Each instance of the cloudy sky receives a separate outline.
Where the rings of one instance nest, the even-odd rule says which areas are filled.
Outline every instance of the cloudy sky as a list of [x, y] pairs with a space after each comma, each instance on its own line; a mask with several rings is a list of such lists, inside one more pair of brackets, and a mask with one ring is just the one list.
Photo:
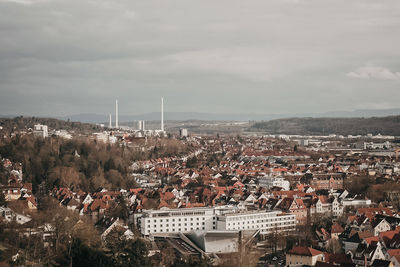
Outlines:
[[113, 112], [115, 98], [119, 98], [121, 114], [138, 114], [159, 110], [160, 97], [164, 95], [166, 110], [177, 112], [258, 113], [299, 113], [362, 109], [400, 108], [400, 0], [392, 0], [173, 0], [0, 0], [0, 114], [47, 115], [68, 115], [82, 113], [107, 114]]

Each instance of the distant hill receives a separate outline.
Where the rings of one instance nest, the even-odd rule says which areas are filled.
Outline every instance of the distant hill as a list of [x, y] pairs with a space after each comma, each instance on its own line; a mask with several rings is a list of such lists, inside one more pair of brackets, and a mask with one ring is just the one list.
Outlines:
[[389, 116], [385, 117], [357, 118], [296, 118], [280, 119], [264, 122], [260, 122], [253, 124], [249, 131], [263, 132], [273, 134], [289, 134], [312, 135], [326, 135], [330, 134], [353, 135], [365, 135], [369, 133], [376, 134], [400, 136], [400, 116]]
[[46, 125], [51, 129], [56, 129], [73, 130], [77, 132], [88, 132], [101, 131], [102, 129], [101, 127], [94, 124], [77, 122], [67, 121], [51, 118], [27, 117], [21, 116], [11, 118], [0, 118], [0, 124], [4, 129], [9, 131], [13, 130], [22, 130], [32, 128], [36, 124], [42, 124]]
[[[164, 119], [167, 121], [183, 121], [194, 120], [213, 121], [217, 120], [222, 121], [237, 121], [260, 120], [265, 120], [286, 117], [288, 117], [283, 115], [271, 115], [249, 114], [220, 114], [212, 113], [190, 112], [164, 112]], [[87, 123], [108, 123], [109, 115], [91, 114], [77, 114], [73, 115], [58, 117], [58, 119], [84, 122]], [[148, 113], [136, 115], [119, 115], [119, 122], [130, 122], [139, 120], [152, 121], [160, 121], [160, 112], [151, 112], [153, 113]], [[112, 118], [112, 123], [115, 124], [115, 116], [113, 113]]]
[[[198, 120], [213, 121], [217, 120], [224, 121], [264, 121], [284, 118], [301, 117], [344, 117], [348, 118], [357, 117], [379, 117], [400, 115], [400, 109], [383, 109], [369, 110], [363, 109], [365, 110], [343, 111], [339, 111], [320, 113], [303, 113], [267, 114], [245, 113], [229, 114], [198, 112], [165, 112], [164, 115], [165, 120], [172, 121], [170, 120], [177, 121]], [[84, 114], [78, 114], [58, 117], [58, 119], [83, 122], [86, 123], [108, 123], [109, 115], [86, 113]], [[160, 112], [153, 112], [151, 113], [147, 113], [135, 115], [119, 115], [119, 122], [131, 122], [137, 120], [156, 121], [160, 121]], [[114, 114], [112, 118], [113, 124], [115, 119]]]

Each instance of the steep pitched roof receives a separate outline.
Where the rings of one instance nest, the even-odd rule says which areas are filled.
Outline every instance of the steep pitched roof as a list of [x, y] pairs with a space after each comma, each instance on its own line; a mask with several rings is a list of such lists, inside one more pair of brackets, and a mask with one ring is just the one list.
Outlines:
[[285, 211], [289, 210], [294, 200], [295, 199], [287, 197], [283, 199], [278, 206], [278, 208], [282, 209], [283, 210], [287, 210]]
[[389, 246], [390, 242], [396, 234], [400, 232], [400, 228], [399, 227], [395, 229], [397, 230], [388, 231], [384, 232], [380, 232], [378, 236], [379, 238], [385, 245], [387, 247]]
[[400, 249], [390, 249], [388, 250], [387, 251], [388, 255], [391, 257], [396, 256], [394, 255], [399, 255], [400, 257]]
[[340, 226], [337, 222], [333, 224], [331, 228], [331, 234], [339, 234], [343, 232], [344, 230], [342, 226]]
[[299, 246], [295, 247], [287, 253], [290, 254], [305, 256], [314, 256], [319, 255], [324, 253], [322, 252], [317, 250], [309, 247], [308, 247]]

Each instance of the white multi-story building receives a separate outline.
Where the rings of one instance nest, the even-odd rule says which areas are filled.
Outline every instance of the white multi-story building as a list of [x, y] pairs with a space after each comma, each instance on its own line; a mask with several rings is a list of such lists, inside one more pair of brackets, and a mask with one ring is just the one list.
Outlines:
[[383, 143], [366, 142], [364, 142], [364, 149], [380, 149], [391, 148], [392, 146], [392, 144], [388, 141], [387, 141]]
[[189, 232], [195, 230], [216, 230], [216, 216], [228, 212], [232, 212], [238, 209], [232, 206], [220, 206], [222, 207], [208, 208], [188, 208], [180, 209], [158, 210], [146, 210], [142, 212], [142, 215], [139, 220], [141, 232], [142, 234], [147, 235], [157, 233]]
[[44, 137], [42, 138], [47, 138], [48, 136], [48, 126], [46, 125], [36, 124], [38, 125], [34, 125], [34, 129], [33, 132], [35, 136]]
[[184, 128], [182, 129], [180, 129], [180, 136], [183, 137], [187, 137], [188, 135], [188, 130]]
[[72, 135], [65, 130], [58, 130], [54, 132], [55, 135], [65, 139], [72, 139]]
[[94, 133], [94, 135], [97, 141], [100, 141], [104, 143], [108, 143], [109, 139], [109, 135], [110, 137], [109, 133], [105, 132], [101, 132], [103, 133]]
[[268, 188], [277, 187], [283, 188], [285, 190], [289, 190], [290, 188], [290, 182], [285, 179], [286, 178], [280, 177], [272, 177], [267, 176], [263, 177], [259, 177], [258, 179], [258, 182], [260, 187]]
[[261, 234], [267, 234], [275, 230], [282, 231], [290, 231], [295, 229], [296, 220], [295, 215], [283, 213], [279, 211], [265, 212], [266, 211], [243, 212], [239, 212], [237, 207], [229, 206], [221, 206], [221, 207], [173, 209], [167, 210], [150, 210], [144, 211], [139, 219], [140, 228], [143, 235], [166, 233], [189, 232], [195, 230], [207, 230], [205, 231], [216, 230], [222, 231], [229, 230], [254, 230], [261, 229]]
[[226, 214], [217, 216], [217, 230], [256, 230], [261, 229], [260, 234], [268, 234], [276, 231], [280, 232], [285, 231], [291, 231], [295, 230], [296, 222], [296, 215], [289, 213], [283, 213], [280, 211], [272, 211], [268, 212], [264, 211], [251, 211], [245, 212]]
[[351, 206], [356, 207], [366, 207], [371, 205], [372, 204], [371, 200], [367, 199], [362, 199], [350, 198], [346, 198], [342, 200], [342, 203], [343, 207]]

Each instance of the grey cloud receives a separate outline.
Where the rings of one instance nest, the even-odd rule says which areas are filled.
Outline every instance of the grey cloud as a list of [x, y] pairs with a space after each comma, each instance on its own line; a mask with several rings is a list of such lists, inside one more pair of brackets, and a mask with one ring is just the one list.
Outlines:
[[[366, 0], [344, 1], [293, 0], [283, 1], [240, 0], [202, 1], [172, 0], [121, 1], [101, 0], [0, 0], [0, 114], [18, 113], [43, 115], [48, 114], [65, 115], [84, 112], [108, 113], [113, 110], [113, 97], [121, 98], [121, 113], [130, 114], [157, 111], [159, 98], [164, 95], [169, 111], [188, 111], [276, 113], [310, 112], [362, 108], [395, 106], [400, 93], [394, 83], [387, 83], [382, 78], [397, 79], [400, 38], [400, 5], [398, 0]], [[352, 77], [373, 77], [367, 85], [359, 79], [350, 79], [342, 74]], [[368, 61], [382, 69], [364, 69]], [[385, 87], [385, 96], [381, 95], [381, 87]]]
[[386, 68], [378, 66], [371, 65], [367, 65], [362, 67], [361, 67], [354, 71], [347, 73], [347, 76], [352, 78], [369, 79], [373, 79], [392, 80], [400, 80], [400, 72], [394, 72]]

